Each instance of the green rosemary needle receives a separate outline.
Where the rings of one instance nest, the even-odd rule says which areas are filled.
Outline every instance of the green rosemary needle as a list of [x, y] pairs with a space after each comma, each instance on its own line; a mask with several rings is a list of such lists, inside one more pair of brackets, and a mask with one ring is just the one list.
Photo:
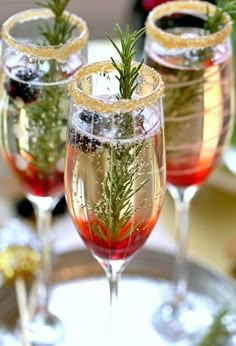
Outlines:
[[208, 10], [207, 13], [207, 19], [205, 23], [204, 29], [211, 33], [214, 33], [221, 29], [221, 28], [224, 24], [223, 17], [224, 13], [229, 13], [227, 14], [232, 15], [236, 13], [236, 1], [234, 0], [217, 0], [216, 3], [216, 9], [213, 15], [210, 15]]
[[225, 340], [229, 335], [228, 330], [227, 332], [226, 328], [223, 323], [223, 319], [226, 315], [228, 313], [228, 309], [227, 307], [223, 307], [223, 308], [219, 310], [217, 314], [216, 314], [208, 332], [202, 338], [197, 345], [198, 346], [226, 346], [226, 340]]
[[[164, 105], [164, 114], [169, 117], [175, 117], [179, 115], [183, 116], [190, 113], [194, 108], [196, 110], [199, 104], [199, 100], [201, 100], [203, 89], [203, 84], [199, 83], [198, 84], [184, 87], [180, 89], [176, 88], [166, 88], [166, 95]], [[208, 8], [206, 14], [206, 19], [204, 25], [204, 30], [203, 34], [205, 35], [219, 31], [224, 24], [224, 20], [223, 15], [226, 13], [232, 15], [236, 13], [236, 0], [217, 0], [215, 12], [211, 15]], [[190, 69], [188, 73], [187, 70], [180, 70], [176, 72], [175, 78], [181, 83], [187, 83], [196, 80], [204, 80], [204, 69], [194, 70]], [[196, 58], [199, 63], [212, 58], [213, 51], [211, 47], [202, 49], [198, 49], [193, 52], [188, 52], [190, 58], [192, 53], [193, 59], [189, 59], [186, 65], [190, 67], [196, 64]], [[166, 130], [166, 135], [167, 143], [169, 137], [173, 137], [173, 130], [169, 124]], [[165, 80], [167, 86], [171, 81]], [[177, 103], [179, 107], [175, 107]]]
[[119, 55], [121, 60], [121, 64], [118, 64], [111, 56], [112, 63], [114, 67], [115, 67], [119, 74], [118, 78], [120, 87], [120, 92], [117, 96], [118, 99], [130, 99], [134, 91], [137, 86], [136, 80], [140, 69], [143, 63], [144, 59], [140, 62], [138, 66], [132, 66], [132, 63], [136, 55], [137, 51], [135, 46], [140, 37], [144, 34], [146, 28], [143, 28], [138, 31], [130, 32], [129, 24], [126, 27], [125, 36], [122, 32], [120, 26], [116, 23], [115, 30], [121, 43], [121, 50], [117, 45], [111, 37], [107, 34], [106, 34], [110, 41], [113, 45], [117, 51]]
[[76, 26], [71, 24], [69, 15], [65, 15], [65, 11], [68, 4], [69, 4], [70, 0], [50, 0], [46, 3], [40, 2], [36, 2], [36, 4], [42, 7], [50, 9], [54, 15], [53, 25], [45, 24], [45, 28], [41, 27], [41, 32], [42, 36], [46, 39], [46, 42], [53, 46], [62, 44], [66, 42], [71, 38], [72, 34], [76, 27]]
[[[107, 149], [109, 154], [109, 162], [112, 163], [112, 174], [108, 171], [104, 177], [103, 186], [103, 191], [98, 202], [92, 202], [92, 207], [100, 222], [107, 230], [106, 236], [99, 224], [93, 225], [92, 230], [98, 237], [104, 241], [108, 241], [108, 239], [118, 240], [123, 240], [131, 234], [133, 230], [138, 228], [141, 222], [139, 222], [127, 228], [124, 234], [121, 237], [121, 231], [128, 223], [135, 212], [142, 207], [144, 202], [141, 202], [134, 210], [131, 200], [134, 195], [147, 183], [147, 178], [134, 189], [134, 181], [135, 177], [142, 168], [143, 162], [135, 162], [143, 146], [143, 142], [135, 145], [127, 146], [117, 143], [113, 145], [107, 145]], [[145, 30], [144, 28], [138, 31], [130, 32], [129, 24], [126, 27], [125, 33], [123, 34], [119, 25], [117, 23], [114, 29], [118, 36], [121, 49], [107, 33], [106, 35], [119, 54], [121, 62], [117, 62], [111, 57], [112, 64], [118, 72], [117, 78], [119, 82], [119, 93], [116, 95], [117, 99], [131, 99], [134, 92], [138, 84], [137, 79], [143, 60], [137, 64], [133, 64], [137, 51], [135, 47], [138, 40], [143, 34]], [[125, 138], [131, 134], [132, 128], [132, 115], [128, 112], [123, 115], [123, 121], [122, 126]], [[118, 126], [120, 121], [119, 115], [113, 117]]]
[[[31, 163], [39, 172], [40, 176], [43, 176], [55, 168], [56, 164], [61, 157], [64, 149], [64, 144], [61, 138], [62, 129], [66, 126], [66, 109], [68, 105], [67, 89], [56, 85], [52, 85], [41, 91], [39, 99], [35, 102], [25, 105], [28, 114], [29, 122], [29, 127], [28, 131], [30, 131], [28, 153], [31, 158]], [[71, 38], [75, 26], [70, 23], [70, 16], [64, 13], [70, 0], [50, 0], [46, 2], [36, 2], [39, 6], [50, 9], [54, 15], [53, 22], [49, 24], [46, 22], [38, 28], [40, 34], [44, 39], [44, 45], [58, 45], [63, 44]], [[60, 69], [56, 60], [51, 59], [49, 71], [43, 77], [43, 81], [51, 83], [56, 81], [60, 78]]]

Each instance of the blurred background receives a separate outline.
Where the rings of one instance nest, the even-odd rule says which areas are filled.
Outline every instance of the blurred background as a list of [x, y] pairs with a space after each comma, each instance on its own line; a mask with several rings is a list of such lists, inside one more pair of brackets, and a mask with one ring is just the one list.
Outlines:
[[[116, 1], [112, 0], [81, 0], [83, 1], [75, 0], [71, 0], [68, 9], [84, 18], [87, 22], [90, 30], [90, 35], [91, 39], [100, 39], [104, 38], [105, 31], [111, 33], [113, 30], [114, 25], [117, 21], [122, 26], [127, 22], [133, 5], [131, 0], [120, 0]], [[0, 24], [11, 15], [17, 12], [28, 8], [37, 7], [36, 5], [37, 1], [31, 0], [0, 0]], [[45, 0], [37, 2], [45, 2]]]

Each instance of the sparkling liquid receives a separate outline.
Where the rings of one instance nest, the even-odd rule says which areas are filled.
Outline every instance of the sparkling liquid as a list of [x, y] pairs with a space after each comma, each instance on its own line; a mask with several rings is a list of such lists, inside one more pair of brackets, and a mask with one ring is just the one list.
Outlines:
[[[146, 42], [145, 53], [145, 63], [153, 67], [160, 72], [164, 80], [166, 89], [164, 101], [165, 134], [166, 138], [167, 164], [167, 182], [175, 186], [182, 187], [199, 185], [204, 182], [221, 158], [223, 150], [227, 144], [232, 123], [232, 63], [231, 48], [228, 40], [213, 48], [202, 50], [188, 51], [172, 50], [166, 51], [150, 40]], [[192, 32], [190, 28], [179, 28], [177, 32]], [[197, 29], [192, 29], [196, 33]]]
[[99, 138], [85, 135], [77, 129], [73, 123], [69, 127], [76, 136], [69, 136], [65, 172], [65, 185], [68, 207], [75, 225], [86, 245], [95, 256], [104, 260], [116, 260], [125, 259], [133, 255], [137, 250], [141, 248], [155, 225], [159, 215], [164, 195], [165, 173], [163, 158], [161, 154], [162, 140], [162, 132], [154, 132], [140, 140], [128, 141], [109, 141], [101, 142]]
[[[64, 66], [62, 71], [53, 71], [54, 77], [58, 82], [48, 82], [48, 71], [49, 67], [54, 68], [54, 61], [51, 66], [46, 62], [42, 66], [34, 64], [25, 65], [23, 58], [18, 61], [16, 55], [11, 52], [3, 67], [0, 96], [1, 96], [0, 110], [1, 128], [1, 146], [2, 154], [10, 168], [17, 177], [25, 192], [32, 195], [42, 197], [57, 197], [61, 196], [64, 190], [64, 167], [66, 128], [69, 111], [69, 98], [67, 89], [70, 75], [83, 63], [79, 56], [73, 56], [74, 62], [72, 71], [70, 67], [71, 60]], [[20, 66], [16, 65], [17, 60]]]

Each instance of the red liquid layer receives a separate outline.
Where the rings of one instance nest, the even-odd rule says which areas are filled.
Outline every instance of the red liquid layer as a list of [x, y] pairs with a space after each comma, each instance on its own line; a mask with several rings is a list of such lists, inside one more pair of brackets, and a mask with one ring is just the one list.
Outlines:
[[133, 230], [131, 234], [123, 239], [122, 238], [127, 230], [131, 225], [131, 221], [123, 228], [119, 234], [116, 239], [109, 239], [109, 236], [107, 236], [107, 230], [100, 224], [101, 227], [106, 240], [102, 240], [93, 233], [92, 234], [91, 228], [95, 225], [99, 224], [98, 220], [90, 219], [90, 223], [87, 221], [80, 219], [73, 219], [78, 232], [82, 238], [89, 250], [96, 256], [103, 259], [115, 260], [119, 260], [128, 258], [131, 256], [142, 247], [153, 229], [157, 221], [160, 211], [160, 209], [153, 218], [144, 222], [135, 230]]
[[195, 164], [186, 162], [180, 163], [175, 163], [167, 162], [167, 179], [168, 183], [178, 187], [186, 187], [196, 185], [201, 185], [208, 177], [211, 172], [214, 168], [215, 164], [211, 162], [200, 161]]
[[25, 191], [26, 192], [35, 196], [44, 197], [54, 197], [59, 196], [63, 193], [64, 189], [64, 173], [55, 169], [47, 173], [40, 173], [37, 168], [29, 164], [26, 169], [27, 170], [22, 170], [17, 167], [15, 162], [14, 157], [6, 157], [8, 163], [9, 163], [10, 167], [14, 173], [20, 181]]

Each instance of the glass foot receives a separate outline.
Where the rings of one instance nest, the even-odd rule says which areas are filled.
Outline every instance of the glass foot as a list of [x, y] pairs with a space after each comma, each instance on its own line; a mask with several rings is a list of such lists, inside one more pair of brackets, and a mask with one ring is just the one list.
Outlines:
[[64, 327], [62, 323], [58, 317], [50, 313], [49, 312], [46, 316], [41, 314], [36, 314], [31, 321], [30, 326], [30, 335], [29, 335], [31, 343], [35, 346], [53, 346], [58, 345], [62, 343], [65, 336], [65, 331]]
[[215, 302], [209, 297], [196, 294], [190, 294], [186, 301], [172, 301], [164, 303], [157, 309], [152, 317], [152, 324], [154, 328], [158, 333], [160, 335], [171, 343], [186, 339], [191, 339], [192, 342], [199, 340], [209, 327], [211, 325], [214, 314], [216, 310]]
[[20, 346], [20, 342], [16, 336], [13, 330], [10, 330], [6, 328], [1, 326], [0, 329], [0, 345], [3, 346]]

